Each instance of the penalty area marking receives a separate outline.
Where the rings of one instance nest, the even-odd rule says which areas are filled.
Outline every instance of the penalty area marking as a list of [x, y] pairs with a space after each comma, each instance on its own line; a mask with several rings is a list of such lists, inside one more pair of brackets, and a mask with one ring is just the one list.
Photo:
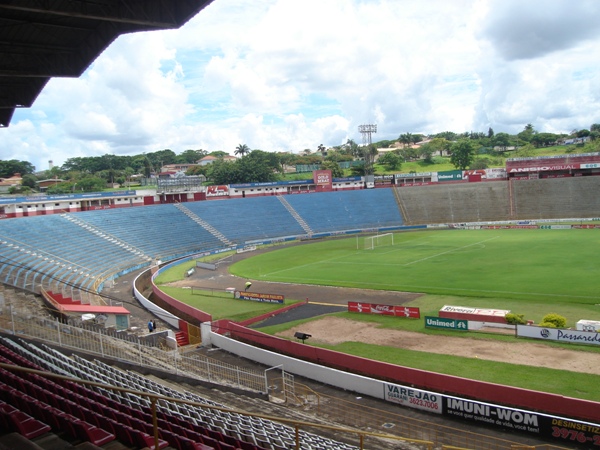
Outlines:
[[496, 236], [491, 238], [471, 244], [460, 247], [443, 252], [428, 256], [408, 263], [403, 264], [401, 265], [406, 266], [421, 262], [426, 260], [457, 251], [467, 248], [479, 245], [483, 245], [486, 242], [499, 238], [501, 236]]

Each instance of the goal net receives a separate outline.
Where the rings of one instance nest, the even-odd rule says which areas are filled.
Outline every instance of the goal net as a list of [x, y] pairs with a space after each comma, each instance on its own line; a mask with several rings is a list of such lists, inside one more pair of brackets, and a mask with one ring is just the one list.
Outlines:
[[378, 247], [385, 247], [394, 245], [394, 237], [393, 233], [387, 233], [383, 234], [369, 236], [364, 238], [364, 250], [372, 250]]

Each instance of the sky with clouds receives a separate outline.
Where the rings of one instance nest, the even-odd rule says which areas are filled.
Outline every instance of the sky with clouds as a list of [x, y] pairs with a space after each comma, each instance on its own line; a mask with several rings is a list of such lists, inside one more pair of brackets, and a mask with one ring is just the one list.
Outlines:
[[253, 149], [294, 152], [345, 143], [349, 139], [362, 143], [358, 124], [378, 124], [373, 140], [396, 139], [404, 132], [430, 134], [444, 131], [519, 132], [530, 122], [538, 131], [561, 133], [600, 123], [600, 5], [597, 0], [300, 0], [215, 0], [180, 29], [120, 36], [78, 79], [51, 79], [31, 108], [16, 110], [9, 128], [0, 130], [0, 159], [28, 160], [39, 170], [47, 169], [49, 159], [59, 166], [72, 156], [131, 155], [171, 148], [177, 154], [187, 149], [223, 150], [231, 154], [240, 143]]

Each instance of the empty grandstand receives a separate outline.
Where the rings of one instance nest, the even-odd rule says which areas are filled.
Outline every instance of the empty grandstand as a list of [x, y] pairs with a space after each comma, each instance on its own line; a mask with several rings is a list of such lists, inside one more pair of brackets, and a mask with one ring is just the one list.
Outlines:
[[[201, 201], [32, 217], [0, 221], [0, 282], [36, 294], [42, 289], [69, 294], [70, 298], [92, 302], [96, 299], [81, 294], [90, 291], [101, 291], [103, 283], [130, 272], [163, 261], [171, 261], [189, 255], [282, 240], [306, 239], [346, 233], [371, 232], [417, 225], [445, 226], [449, 224], [570, 218], [575, 219], [597, 218], [600, 210], [596, 193], [600, 183], [600, 177], [583, 177], [475, 183], [315, 193], [301, 195], [253, 197], [218, 201]], [[248, 419], [246, 429], [221, 426], [220, 434], [234, 435], [238, 442], [220, 445], [252, 445], [256, 448], [290, 448], [289, 436], [280, 430], [281, 442], [259, 442], [255, 419]], [[121, 374], [108, 378], [86, 378], [83, 373], [85, 362], [74, 358], [74, 362], [59, 362], [61, 357], [53, 354], [52, 371], [101, 383], [118, 384]], [[118, 440], [134, 439], [148, 443], [150, 428], [145, 425], [145, 435], [135, 437], [130, 430], [120, 430], [108, 420], [90, 416], [87, 421], [95, 428], [102, 420], [107, 429], [95, 435], [100, 442], [112, 435]], [[158, 447], [188, 448], [186, 443], [176, 444], [164, 425]], [[118, 399], [105, 394], [120, 404], [136, 404], [141, 409], [148, 408], [148, 403], [131, 396]], [[306, 434], [307, 448], [326, 448], [322, 437]], [[45, 425], [72, 429], [71, 434], [90, 436], [92, 428], [77, 431], [73, 426], [64, 422]], [[20, 403], [31, 417], [43, 424], [43, 411], [34, 412], [31, 405]], [[14, 403], [22, 396], [4, 388], [4, 397]], [[159, 409], [164, 414], [182, 413], [186, 408], [173, 406], [171, 410]], [[100, 364], [93, 368], [96, 374], [109, 369]], [[9, 419], [5, 418], [5, 427], [16, 427]], [[331, 448], [345, 448], [343, 443], [333, 443]], [[6, 332], [15, 326], [7, 323], [2, 327]], [[167, 371], [171, 363], [162, 361], [161, 366]], [[33, 388], [23, 381], [24, 390]], [[177, 435], [186, 434], [180, 428]], [[80, 333], [71, 331], [71, 337]], [[199, 431], [190, 430], [190, 436]]]

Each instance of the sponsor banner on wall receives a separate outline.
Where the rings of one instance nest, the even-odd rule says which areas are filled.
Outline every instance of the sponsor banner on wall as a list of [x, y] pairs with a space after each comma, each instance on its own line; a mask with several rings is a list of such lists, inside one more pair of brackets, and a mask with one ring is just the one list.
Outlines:
[[459, 319], [437, 317], [433, 316], [425, 316], [425, 325], [426, 327], [446, 329], [465, 331], [468, 331], [468, 321]]
[[432, 174], [431, 172], [425, 172], [421, 173], [408, 173], [394, 174], [395, 178], [429, 178], [433, 175]]
[[332, 185], [332, 177], [331, 170], [317, 170], [313, 172], [313, 179], [314, 183], [318, 186], [322, 186], [331, 187]]
[[394, 309], [395, 316], [402, 317], [414, 318], [419, 319], [420, 317], [420, 308], [416, 307], [395, 306]]
[[575, 446], [583, 448], [589, 448], [600, 445], [600, 425], [527, 411], [490, 404], [451, 397], [443, 396], [443, 414], [449, 417], [481, 423], [502, 428], [532, 434], [570, 447]]
[[371, 314], [375, 314], [392, 315], [397, 317], [420, 318], [420, 309], [416, 307], [395, 306], [391, 305], [374, 304], [359, 302], [348, 302], [348, 311], [353, 312]]
[[463, 171], [459, 170], [456, 170], [452, 171], [446, 171], [438, 172], [437, 176], [437, 180], [440, 182], [447, 181], [451, 181], [462, 180], [463, 178]]
[[370, 303], [354, 302], [348, 302], [348, 311], [350, 312], [365, 313], [370, 313], [371, 311], [371, 307]]
[[524, 337], [570, 343], [583, 344], [600, 345], [600, 333], [596, 332], [573, 330], [550, 328], [541, 327], [529, 325], [517, 325], [517, 337]]
[[503, 179], [507, 178], [507, 176], [506, 169], [502, 168], [492, 168], [490, 169], [485, 169], [486, 177], [488, 179]]
[[505, 318], [506, 314], [510, 313], [510, 310], [502, 310], [482, 308], [469, 307], [457, 306], [446, 305], [440, 309], [439, 313], [453, 313], [473, 315], [489, 316], [500, 317]]
[[376, 304], [371, 304], [371, 313], [374, 314], [390, 315], [394, 316], [394, 306], [390, 305]]
[[537, 413], [530, 412], [484, 403], [451, 397], [444, 397], [444, 415], [456, 418], [473, 421], [536, 434], [539, 434], [540, 419]]
[[243, 291], [237, 291], [237, 289], [234, 293], [234, 297], [237, 299], [247, 300], [259, 302], [274, 303], [284, 303], [284, 295], [273, 294], [259, 293]]
[[579, 164], [561, 164], [557, 165], [544, 165], [528, 167], [514, 167], [508, 170], [509, 173], [534, 172], [554, 171], [563, 170], [572, 170], [581, 168]]
[[591, 229], [600, 228], [600, 225], [592, 225], [585, 224], [581, 225], [572, 225], [572, 228], [579, 229]]
[[207, 197], [211, 197], [228, 196], [229, 194], [229, 187], [226, 185], [211, 185], [206, 187], [206, 195]]
[[573, 227], [570, 225], [542, 225], [538, 228], [543, 229], [570, 229]]
[[389, 402], [396, 403], [403, 406], [426, 411], [438, 414], [442, 414], [442, 395], [434, 393], [411, 388], [399, 385], [384, 383], [384, 400]]

